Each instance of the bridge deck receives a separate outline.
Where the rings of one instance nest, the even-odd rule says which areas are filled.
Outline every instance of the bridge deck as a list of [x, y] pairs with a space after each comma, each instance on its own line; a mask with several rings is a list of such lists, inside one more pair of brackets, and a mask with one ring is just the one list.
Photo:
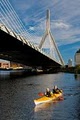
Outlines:
[[54, 61], [50, 58], [48, 57], [44, 54], [43, 54], [37, 50], [36, 50], [28, 45], [29, 44], [24, 43], [16, 38], [10, 35], [2, 30], [0, 30], [0, 58], [8, 60], [15, 62], [17, 62], [25, 65], [32, 66], [36, 66], [51, 67], [57, 67], [61, 66], [60, 64], [55, 61]]

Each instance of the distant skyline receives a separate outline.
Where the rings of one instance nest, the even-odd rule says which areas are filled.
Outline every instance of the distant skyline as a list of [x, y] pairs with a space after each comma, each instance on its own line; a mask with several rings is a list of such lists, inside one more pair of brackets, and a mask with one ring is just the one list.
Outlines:
[[[45, 31], [46, 14], [46, 10], [49, 9], [50, 9], [51, 19], [50, 18], [51, 24], [51, 31], [55, 39], [57, 45], [59, 49], [65, 63], [66, 64], [67, 64], [69, 59], [72, 59], [74, 65], [74, 56], [77, 50], [80, 49], [80, 0], [4, 0], [4, 2], [10, 2], [10, 3], [13, 7], [20, 19], [24, 25], [28, 33], [33, 39], [30, 41], [37, 44], [39, 44], [42, 37]], [[9, 15], [9, 10], [8, 13]], [[15, 22], [15, 17], [14, 20]]]

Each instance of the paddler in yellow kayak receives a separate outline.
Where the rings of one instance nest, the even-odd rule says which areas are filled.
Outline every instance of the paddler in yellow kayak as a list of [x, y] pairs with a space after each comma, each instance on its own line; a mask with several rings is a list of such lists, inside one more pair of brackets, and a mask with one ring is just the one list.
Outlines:
[[51, 90], [48, 88], [46, 88], [45, 96], [50, 97], [54, 94], [59, 94], [60, 91], [62, 94], [62, 90], [61, 90], [56, 86], [54, 86], [53, 91], [49, 91]]
[[46, 88], [45, 96], [50, 97], [51, 97], [52, 93], [49, 88]]
[[47, 88], [45, 94], [38, 93], [40, 94], [38, 95], [42, 95], [43, 96], [39, 98], [34, 100], [35, 105], [38, 105], [39, 104], [48, 102], [58, 100], [63, 100], [63, 94], [62, 90], [60, 90], [56, 87], [54, 87], [55, 92], [54, 90], [52, 93], [52, 90], [51, 92], [49, 88]]
[[62, 94], [62, 90], [61, 90], [56, 86], [54, 86], [53, 91], [53, 95], [54, 93], [58, 94], [60, 91]]

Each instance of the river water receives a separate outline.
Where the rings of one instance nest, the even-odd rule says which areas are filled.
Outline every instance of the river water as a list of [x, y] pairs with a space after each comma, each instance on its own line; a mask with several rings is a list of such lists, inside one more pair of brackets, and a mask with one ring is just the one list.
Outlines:
[[[80, 120], [80, 76], [76, 77], [75, 78], [74, 74], [65, 73], [47, 74], [38, 75], [21, 77], [19, 78], [13, 77], [15, 78], [10, 77], [10, 75], [8, 72], [5, 74], [0, 75], [0, 120]], [[55, 84], [56, 85], [60, 88], [63, 89], [64, 96], [64, 100], [60, 101], [51, 102], [49, 103], [37, 106], [36, 107], [33, 100], [39, 97], [38, 94], [40, 92], [44, 92], [47, 87], [49, 87], [51, 90]]]

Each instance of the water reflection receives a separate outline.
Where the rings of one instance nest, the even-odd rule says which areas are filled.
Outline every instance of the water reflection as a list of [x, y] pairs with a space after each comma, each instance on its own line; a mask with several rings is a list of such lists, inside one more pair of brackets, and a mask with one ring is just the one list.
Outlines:
[[[8, 74], [1, 76], [0, 77], [0, 108], [1, 112], [0, 116], [0, 120], [80, 120], [80, 80], [76, 80], [74, 76], [74, 74], [63, 73], [59, 73], [57, 74], [47, 74], [35, 76], [22, 77], [16, 78], [11, 78]], [[34, 103], [34, 99], [38, 97], [39, 97], [38, 94], [40, 91], [45, 91], [47, 87], [52, 88], [53, 88], [54, 85], [56, 85], [63, 90], [64, 98], [64, 100], [63, 101], [53, 102], [55, 103], [51, 102], [46, 104], [43, 104], [39, 106], [35, 106]]]
[[47, 103], [40, 104], [35, 106], [34, 111], [35, 112], [36, 112], [40, 111], [45, 110], [52, 106], [54, 107], [54, 105], [55, 105], [59, 102], [65, 100], [63, 99], [61, 100], [59, 100], [51, 101]]
[[40, 104], [35, 106], [34, 111], [35, 112], [36, 112], [47, 109], [48, 108], [52, 105], [53, 102], [47, 102], [49, 103]]
[[10, 72], [8, 71], [0, 71], [0, 80], [9, 79], [10, 77]]
[[15, 79], [18, 78], [16, 79], [21, 78], [23, 77], [23, 78], [27, 76], [27, 72], [26, 74], [23, 70], [0, 70], [0, 80], [7, 80]]
[[76, 74], [74, 75], [76, 80], [80, 80], [80, 74]]

